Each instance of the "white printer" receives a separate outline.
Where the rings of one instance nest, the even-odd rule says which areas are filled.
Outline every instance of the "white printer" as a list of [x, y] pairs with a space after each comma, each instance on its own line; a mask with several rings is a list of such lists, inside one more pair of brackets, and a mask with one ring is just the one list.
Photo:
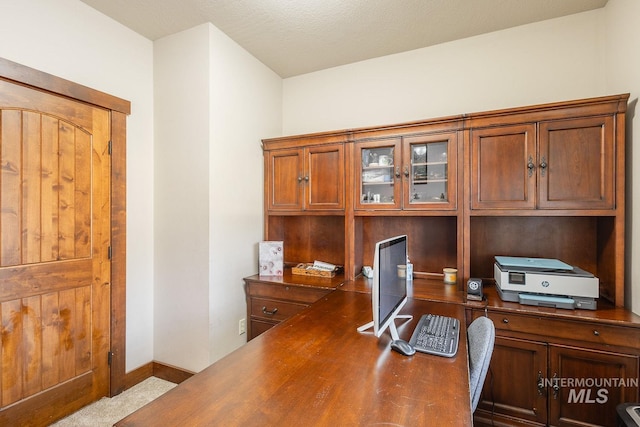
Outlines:
[[523, 304], [568, 309], [586, 309], [595, 310], [597, 306], [597, 299], [599, 295], [599, 279], [592, 274], [556, 259], [496, 256], [494, 267], [494, 276], [498, 293], [502, 300], [516, 302]]

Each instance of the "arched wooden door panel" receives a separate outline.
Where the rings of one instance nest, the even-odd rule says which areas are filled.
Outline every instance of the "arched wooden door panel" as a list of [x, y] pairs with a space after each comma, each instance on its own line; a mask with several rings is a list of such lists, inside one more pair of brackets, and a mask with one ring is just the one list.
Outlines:
[[[4, 81], [0, 81], [0, 317], [1, 321], [0, 376], [0, 425], [42, 424], [46, 418], [55, 419], [109, 393], [110, 300], [111, 288], [109, 249], [110, 245], [110, 158], [109, 153], [110, 111]], [[34, 411], [40, 421], [34, 422]]]

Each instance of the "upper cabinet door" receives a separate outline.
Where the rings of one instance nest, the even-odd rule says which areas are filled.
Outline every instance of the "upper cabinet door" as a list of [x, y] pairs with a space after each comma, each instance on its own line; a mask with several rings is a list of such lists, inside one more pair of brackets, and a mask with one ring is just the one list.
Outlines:
[[344, 147], [343, 143], [304, 147], [296, 149], [279, 149], [269, 151], [265, 158], [266, 179], [268, 183], [265, 196], [268, 201], [268, 210], [273, 211], [334, 210], [344, 210], [345, 202], [345, 170]]
[[535, 194], [536, 186], [536, 128], [534, 124], [523, 124], [510, 126], [475, 129], [471, 129], [471, 209], [534, 209], [536, 200]]
[[305, 208], [311, 210], [344, 210], [345, 206], [345, 169], [344, 146], [341, 142], [337, 144], [333, 144], [313, 146], [305, 148], [305, 173], [303, 177], [303, 182], [305, 190]]
[[304, 173], [303, 162], [304, 158], [302, 149], [284, 149], [269, 151], [265, 159], [265, 178], [268, 183], [266, 197], [269, 210], [303, 210]]
[[456, 209], [457, 189], [457, 132], [425, 135], [404, 138], [403, 145], [403, 155], [404, 161], [402, 173], [403, 177], [403, 193], [404, 209], [421, 209], [452, 210]]
[[615, 178], [614, 173], [614, 122], [612, 116], [602, 116], [540, 123], [538, 172], [539, 178], [539, 207], [550, 209], [611, 209], [615, 208], [614, 195]]
[[390, 138], [372, 141], [360, 142], [356, 143], [355, 158], [357, 163], [356, 190], [356, 209], [377, 210], [400, 209], [402, 196], [401, 171], [402, 166], [400, 138]]

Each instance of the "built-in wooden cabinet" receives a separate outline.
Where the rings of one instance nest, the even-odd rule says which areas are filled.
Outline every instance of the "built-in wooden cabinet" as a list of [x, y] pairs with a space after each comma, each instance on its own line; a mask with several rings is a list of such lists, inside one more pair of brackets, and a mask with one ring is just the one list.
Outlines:
[[640, 397], [638, 384], [640, 328], [636, 317], [624, 310], [608, 306], [599, 313], [582, 313], [578, 310], [554, 310], [523, 307], [515, 303], [504, 303], [498, 300], [495, 290], [489, 290], [486, 308], [473, 309], [470, 320], [486, 315], [493, 320], [497, 335], [489, 372], [475, 416], [476, 425], [522, 425], [581, 426], [585, 425], [616, 426], [616, 406], [623, 402], [636, 402]]
[[414, 266], [414, 277], [441, 278], [443, 267], [462, 268], [461, 214], [462, 176], [460, 164], [460, 154], [463, 150], [463, 120], [459, 115], [442, 119], [377, 128], [357, 129], [349, 132], [352, 150], [351, 170], [353, 214], [347, 220], [345, 275], [350, 278], [359, 273], [364, 265], [372, 265], [374, 248], [377, 241], [400, 234], [408, 235], [408, 254]]
[[613, 115], [608, 115], [567, 120], [545, 121], [494, 127], [471, 129], [471, 209], [615, 209], [614, 191], [616, 180], [614, 173], [616, 146], [614, 136], [615, 125]]
[[498, 255], [556, 258], [594, 274], [600, 280], [600, 297], [619, 306], [624, 306], [625, 204], [625, 114], [628, 94], [468, 114], [402, 124], [268, 139], [263, 141], [265, 160], [265, 240], [284, 240], [286, 263], [321, 261], [344, 265], [346, 279], [352, 279], [370, 262], [376, 240], [399, 234], [409, 235], [409, 251], [415, 274], [437, 277], [445, 267], [457, 267], [460, 290], [470, 276], [493, 280], [493, 258]]
[[[265, 140], [265, 240], [283, 240], [286, 264], [321, 260], [344, 266], [343, 288], [363, 280], [357, 277], [363, 265], [372, 265], [375, 242], [399, 234], [408, 234], [408, 250], [417, 280], [437, 287], [444, 267], [458, 267], [457, 292], [462, 291], [468, 277], [484, 278], [489, 286], [488, 299], [481, 303], [468, 302], [467, 321], [487, 314], [496, 324], [497, 337], [489, 375], [476, 416], [477, 425], [614, 425], [617, 403], [640, 400], [637, 382], [625, 387], [581, 391], [567, 386], [563, 379], [638, 378], [640, 353], [640, 318], [625, 310], [625, 114], [628, 98], [627, 94], [461, 115], [404, 124]], [[501, 301], [492, 287], [494, 257], [498, 255], [556, 258], [594, 274], [600, 282], [600, 297], [596, 311], [540, 308]], [[281, 280], [247, 279], [247, 303], [251, 337], [296, 313], [330, 290], [335, 283], [318, 292], [291, 275]]]
[[455, 210], [457, 206], [457, 132], [428, 133], [376, 140], [359, 141], [355, 143], [356, 195], [354, 204], [356, 210]]
[[247, 328], [248, 339], [251, 340], [277, 324], [302, 311], [307, 307], [332, 291], [343, 282], [343, 276], [327, 279], [303, 276], [294, 276], [288, 270], [283, 278], [256, 275], [245, 278], [245, 287], [248, 323]]
[[473, 114], [469, 115], [465, 121], [469, 149], [463, 166], [467, 172], [468, 196], [464, 197], [464, 277], [479, 277], [491, 280], [493, 260], [496, 255], [556, 258], [590, 272], [599, 278], [601, 299], [611, 301], [617, 306], [624, 306], [625, 212], [625, 114], [628, 95], [620, 95]]
[[345, 210], [345, 167], [344, 144], [340, 143], [332, 144], [310, 145], [297, 148], [286, 148], [269, 150], [265, 152], [266, 189], [265, 194], [268, 211], [316, 211]]

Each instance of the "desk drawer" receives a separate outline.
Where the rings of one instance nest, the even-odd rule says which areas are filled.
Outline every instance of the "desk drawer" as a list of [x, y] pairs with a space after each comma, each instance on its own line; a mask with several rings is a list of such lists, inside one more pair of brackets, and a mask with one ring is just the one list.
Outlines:
[[251, 298], [251, 304], [250, 311], [251, 317], [266, 319], [280, 322], [298, 313], [309, 305], [281, 301], [277, 300], [258, 298]]
[[332, 291], [329, 289], [315, 288], [289, 285], [277, 284], [269, 284], [257, 282], [249, 282], [248, 292], [251, 297], [258, 297], [271, 298], [298, 302], [310, 304], [318, 300]]
[[263, 319], [251, 319], [250, 324], [250, 333], [249, 340], [254, 338], [265, 332], [279, 323], [275, 322], [277, 323], [261, 320]]
[[[497, 331], [514, 332], [539, 335], [550, 339], [567, 340], [574, 340], [606, 345], [629, 347], [640, 341], [640, 329], [589, 322], [584, 322], [561, 319], [553, 319], [541, 317], [489, 311], [488, 315], [493, 321]], [[484, 314], [483, 310], [474, 312], [474, 318]]]

